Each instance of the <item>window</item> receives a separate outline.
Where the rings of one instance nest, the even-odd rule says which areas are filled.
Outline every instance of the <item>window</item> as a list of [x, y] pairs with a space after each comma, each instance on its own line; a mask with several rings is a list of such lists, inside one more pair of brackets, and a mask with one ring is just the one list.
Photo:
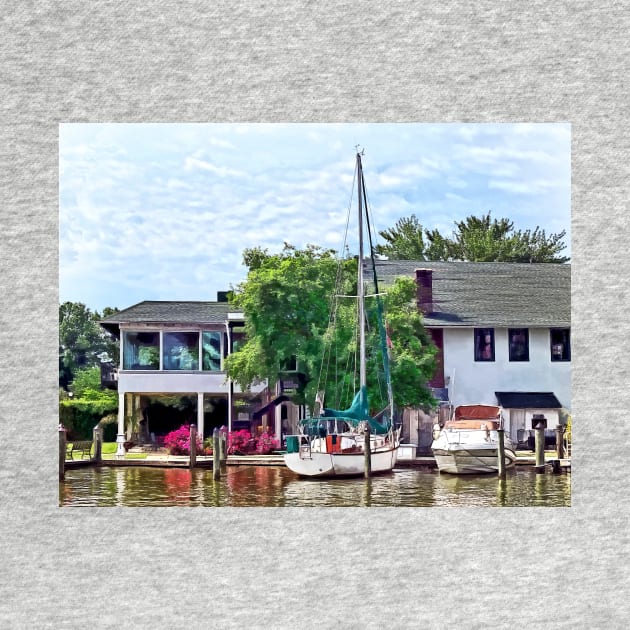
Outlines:
[[556, 329], [550, 329], [551, 361], [571, 361], [570, 340], [570, 328], [558, 328]]
[[202, 360], [203, 370], [208, 371], [221, 371], [221, 342], [222, 332], [202, 332]]
[[123, 331], [123, 370], [159, 370], [159, 332], [133, 332]]
[[494, 329], [490, 328], [479, 328], [474, 330], [475, 348], [475, 361], [495, 361]]
[[233, 329], [231, 333], [232, 347], [230, 352], [237, 352], [244, 344], [246, 340], [245, 333], [243, 327], [238, 329]]
[[524, 328], [520, 328], [516, 329], [508, 329], [509, 353], [509, 361], [529, 361], [529, 340], [528, 329]]
[[163, 335], [163, 370], [199, 370], [199, 333], [195, 332], [165, 332]]

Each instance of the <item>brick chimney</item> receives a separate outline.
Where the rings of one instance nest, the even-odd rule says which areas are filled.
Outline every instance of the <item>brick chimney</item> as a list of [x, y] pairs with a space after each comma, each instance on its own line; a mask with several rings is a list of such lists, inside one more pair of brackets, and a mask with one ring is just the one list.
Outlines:
[[432, 290], [432, 269], [415, 269], [417, 292], [417, 308], [426, 315], [434, 311]]

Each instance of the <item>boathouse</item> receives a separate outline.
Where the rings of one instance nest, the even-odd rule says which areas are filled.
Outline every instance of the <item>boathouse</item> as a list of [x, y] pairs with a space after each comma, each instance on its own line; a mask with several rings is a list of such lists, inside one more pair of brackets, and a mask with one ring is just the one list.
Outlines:
[[397, 276], [410, 275], [416, 280], [418, 309], [423, 313], [425, 325], [438, 349], [437, 369], [431, 384], [438, 397], [454, 406], [475, 403], [502, 405], [506, 429], [516, 444], [532, 430], [534, 416], [545, 416], [550, 430], [560, 421], [562, 412], [571, 408], [571, 266], [567, 264], [540, 264], [400, 261], [379, 260], [376, 271], [383, 286], [391, 284]]

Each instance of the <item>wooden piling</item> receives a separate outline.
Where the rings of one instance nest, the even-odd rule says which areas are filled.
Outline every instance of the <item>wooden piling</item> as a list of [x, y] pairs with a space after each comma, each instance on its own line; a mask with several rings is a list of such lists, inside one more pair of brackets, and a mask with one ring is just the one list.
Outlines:
[[563, 425], [556, 425], [556, 442], [557, 456], [558, 460], [564, 459], [564, 429]]
[[365, 461], [365, 467], [364, 476], [368, 479], [371, 475], [371, 450], [370, 429], [368, 425], [365, 431], [364, 451]]
[[497, 466], [499, 476], [504, 477], [506, 474], [505, 458], [505, 454], [504, 429], [497, 429], [498, 437], [498, 443]]
[[102, 459], [102, 435], [103, 431], [102, 428], [97, 425], [93, 430], [93, 436], [94, 452], [93, 459], [95, 463], [100, 463]]
[[60, 423], [59, 428], [59, 480], [61, 481], [65, 480], [65, 468], [66, 446], [66, 431], [64, 427]]
[[224, 432], [220, 432], [220, 459], [221, 465], [226, 465], [227, 459], [227, 452], [226, 435]]
[[537, 473], [545, 473], [545, 427], [541, 425], [535, 428], [535, 469]]
[[189, 465], [192, 470], [196, 465], [197, 445], [196, 438], [197, 434], [196, 425], [192, 424], [190, 426], [190, 456]]
[[215, 428], [213, 432], [213, 480], [219, 480], [221, 476], [220, 451], [220, 440], [219, 429]]

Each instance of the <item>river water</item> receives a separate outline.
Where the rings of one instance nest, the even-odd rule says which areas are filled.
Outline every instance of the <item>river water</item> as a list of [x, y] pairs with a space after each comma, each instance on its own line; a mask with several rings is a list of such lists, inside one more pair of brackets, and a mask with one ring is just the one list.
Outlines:
[[532, 467], [519, 467], [509, 471], [503, 480], [494, 475], [454, 476], [427, 469], [396, 469], [391, 473], [370, 478], [317, 480], [301, 479], [282, 466], [229, 466], [220, 480], [214, 482], [211, 469], [195, 469], [126, 467], [81, 468], [66, 471], [66, 480], [60, 483], [59, 505], [64, 506], [131, 506], [280, 507], [284, 506], [341, 507], [426, 507], [430, 506], [467, 507], [505, 507], [528, 506], [569, 507], [571, 497], [571, 473], [551, 474], [536, 474]]

